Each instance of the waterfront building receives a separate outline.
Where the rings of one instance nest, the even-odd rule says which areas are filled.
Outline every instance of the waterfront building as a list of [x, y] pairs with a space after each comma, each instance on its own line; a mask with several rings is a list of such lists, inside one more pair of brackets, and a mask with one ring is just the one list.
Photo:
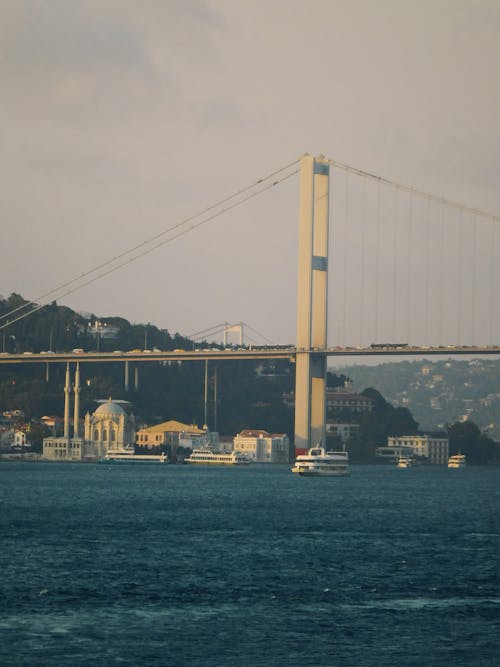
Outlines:
[[107, 453], [109, 449], [115, 450], [130, 449], [133, 454], [135, 439], [135, 418], [133, 414], [128, 414], [120, 403], [114, 401], [110, 398], [99, 406], [93, 414], [87, 413], [84, 422], [84, 440], [89, 443], [92, 455], [98, 458], [103, 458]]
[[175, 420], [170, 420], [165, 422], [138, 430], [136, 434], [136, 444], [141, 447], [152, 448], [169, 445], [173, 448], [181, 447], [191, 449], [209, 446], [217, 446], [218, 442], [217, 433], [209, 432], [207, 428], [200, 428], [194, 424], [189, 425]]
[[402, 444], [403, 445], [412, 446], [415, 456], [425, 459], [432, 464], [446, 464], [449, 456], [449, 441], [447, 437], [435, 436], [428, 434], [421, 435], [403, 436], [388, 438], [388, 445]]
[[392, 448], [399, 447], [408, 447], [412, 449], [414, 456], [425, 460], [431, 464], [446, 464], [449, 456], [449, 441], [447, 437], [435, 436], [428, 434], [422, 435], [406, 435], [388, 438], [387, 446]]
[[289, 453], [290, 445], [288, 436], [285, 434], [271, 434], [264, 430], [252, 429], [241, 430], [241, 432], [233, 438], [233, 450], [244, 454], [250, 459], [255, 462], [276, 463], [287, 463], [289, 460]]
[[76, 461], [93, 460], [89, 446], [86, 447], [83, 438], [68, 438], [63, 436], [57, 437], [48, 437], [43, 439], [43, 450], [42, 459], [49, 461]]
[[412, 457], [414, 452], [412, 447], [403, 445], [392, 445], [390, 446], [382, 446], [376, 447], [375, 454], [376, 459], [381, 462], [396, 462], [399, 458], [404, 457]]
[[21, 451], [32, 447], [28, 440], [26, 430], [10, 428], [0, 428], [0, 450], [10, 451], [8, 450]]

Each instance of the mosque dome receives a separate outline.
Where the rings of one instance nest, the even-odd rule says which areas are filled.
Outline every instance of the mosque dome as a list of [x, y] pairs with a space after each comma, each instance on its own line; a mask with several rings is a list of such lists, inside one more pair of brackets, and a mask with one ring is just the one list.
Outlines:
[[94, 415], [97, 416], [120, 416], [125, 414], [125, 410], [118, 404], [109, 399], [109, 400], [102, 404], [95, 410]]

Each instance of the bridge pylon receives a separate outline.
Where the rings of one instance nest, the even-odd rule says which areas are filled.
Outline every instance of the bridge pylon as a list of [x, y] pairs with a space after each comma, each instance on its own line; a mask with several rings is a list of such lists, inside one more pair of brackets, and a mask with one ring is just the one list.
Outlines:
[[300, 159], [300, 196], [298, 265], [296, 378], [295, 385], [295, 448], [307, 448], [320, 443], [326, 446], [326, 416], [327, 330], [328, 265], [329, 208], [329, 161], [322, 156], [314, 157], [307, 154]]

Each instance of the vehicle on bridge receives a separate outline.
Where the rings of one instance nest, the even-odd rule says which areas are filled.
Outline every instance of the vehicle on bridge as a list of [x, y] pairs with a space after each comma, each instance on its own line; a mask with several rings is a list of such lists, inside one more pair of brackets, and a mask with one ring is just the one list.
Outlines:
[[376, 350], [380, 349], [383, 350], [390, 349], [388, 350], [397, 349], [404, 349], [408, 348], [408, 344], [406, 343], [372, 343], [370, 346], [371, 349]]

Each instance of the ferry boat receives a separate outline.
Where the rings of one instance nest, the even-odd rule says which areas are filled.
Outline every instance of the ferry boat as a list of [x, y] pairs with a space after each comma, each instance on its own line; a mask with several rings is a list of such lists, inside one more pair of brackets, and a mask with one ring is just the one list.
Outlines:
[[348, 454], [346, 451], [334, 452], [328, 452], [322, 447], [317, 446], [310, 449], [307, 454], [297, 456], [294, 467], [290, 471], [301, 476], [344, 476], [349, 475], [348, 458]]
[[450, 456], [448, 460], [448, 468], [454, 468], [456, 469], [461, 468], [465, 468], [466, 466], [466, 459], [465, 455], [461, 454], [455, 454], [457, 455]]
[[248, 465], [250, 461], [245, 455], [239, 452], [223, 453], [219, 453], [207, 448], [202, 448], [198, 449], [194, 449], [190, 456], [185, 459], [185, 463], [193, 464], [218, 465]]
[[108, 451], [105, 457], [99, 460], [100, 463], [115, 463], [140, 464], [167, 463], [167, 458], [165, 452], [158, 455], [150, 454], [141, 454], [137, 455], [130, 451], [122, 450], [108, 450]]
[[408, 468], [412, 467], [413, 463], [413, 461], [411, 457], [405, 456], [400, 456], [397, 462], [397, 468]]

